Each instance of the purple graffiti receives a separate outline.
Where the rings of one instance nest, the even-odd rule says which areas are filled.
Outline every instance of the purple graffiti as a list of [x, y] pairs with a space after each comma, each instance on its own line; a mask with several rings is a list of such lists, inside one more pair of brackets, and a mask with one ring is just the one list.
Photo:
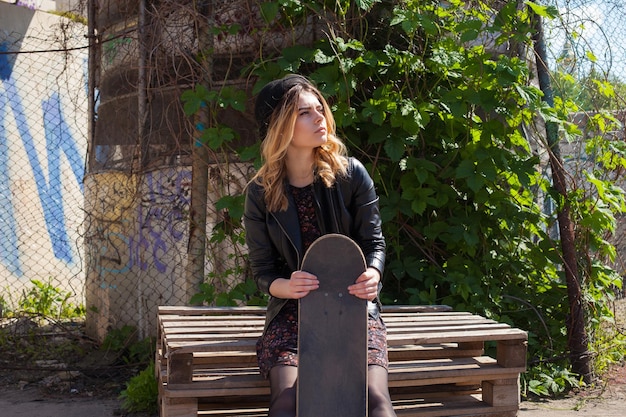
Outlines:
[[18, 0], [16, 3], [19, 7], [20, 6], [26, 7], [32, 10], [36, 10], [37, 6], [37, 2], [33, 0], [27, 1]]
[[[101, 230], [109, 223], [102, 223], [88, 239], [88, 246], [99, 252], [94, 259], [98, 259], [100, 275], [107, 273], [117, 274], [129, 272], [134, 266], [144, 271], [154, 268], [160, 273], [166, 273], [172, 256], [171, 250], [186, 237], [187, 217], [190, 203], [191, 183], [191, 174], [188, 170], [178, 171], [171, 169], [147, 173], [144, 178], [144, 191], [136, 212], [136, 219], [124, 219], [113, 222], [117, 232]], [[128, 236], [135, 228], [131, 225], [137, 220], [137, 231], [135, 235]]]
[[145, 176], [147, 191], [143, 197], [139, 209], [139, 246], [151, 246], [154, 265], [159, 272], [165, 272], [167, 265], [160, 261], [167, 252], [168, 248], [168, 242], [178, 242], [184, 237], [185, 231], [179, 229], [181, 224], [185, 224], [184, 220], [190, 203], [191, 183], [191, 173], [187, 171], [174, 171], [169, 170], [150, 173]]

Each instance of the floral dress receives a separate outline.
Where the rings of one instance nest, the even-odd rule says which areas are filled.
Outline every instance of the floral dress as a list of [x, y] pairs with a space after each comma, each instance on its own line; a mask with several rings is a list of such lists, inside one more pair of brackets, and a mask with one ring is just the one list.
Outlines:
[[[298, 366], [297, 348], [298, 342], [298, 301], [292, 299], [285, 304], [279, 313], [272, 321], [262, 336], [258, 339], [256, 347], [259, 367], [262, 375], [267, 378], [272, 367], [277, 365]], [[300, 188], [289, 185], [289, 191], [293, 195], [297, 210], [299, 219], [304, 251], [321, 235], [316, 219], [314, 200], [313, 185]], [[388, 368], [387, 346], [386, 339], [386, 328], [380, 317], [376, 319], [370, 316], [368, 320], [368, 365], [378, 365]]]

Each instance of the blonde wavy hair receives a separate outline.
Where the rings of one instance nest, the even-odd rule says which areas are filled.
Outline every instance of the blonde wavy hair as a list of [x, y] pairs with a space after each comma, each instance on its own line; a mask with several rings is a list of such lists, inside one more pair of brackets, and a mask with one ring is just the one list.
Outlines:
[[302, 92], [310, 92], [316, 95], [322, 105], [326, 122], [327, 136], [327, 142], [315, 150], [314, 161], [314, 168], [316, 175], [327, 187], [331, 187], [339, 176], [346, 175], [348, 162], [346, 146], [336, 135], [336, 124], [329, 105], [317, 88], [306, 82], [296, 84], [286, 92], [280, 102], [273, 111], [269, 121], [267, 133], [261, 144], [261, 153], [263, 164], [252, 180], [264, 188], [265, 203], [270, 211], [283, 211], [287, 209], [288, 201], [284, 184], [287, 176], [285, 160], [287, 151], [291, 141], [298, 112], [298, 100]]

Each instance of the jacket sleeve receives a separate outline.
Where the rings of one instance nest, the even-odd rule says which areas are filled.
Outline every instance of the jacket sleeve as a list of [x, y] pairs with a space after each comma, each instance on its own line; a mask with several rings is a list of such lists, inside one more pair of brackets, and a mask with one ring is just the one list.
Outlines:
[[386, 246], [384, 237], [382, 233], [382, 223], [379, 208], [379, 198], [376, 193], [374, 183], [368, 172], [361, 162], [354, 158], [350, 158], [349, 173], [349, 186], [351, 190], [351, 197], [348, 208], [353, 219], [350, 233], [352, 237], [361, 247], [364, 253], [368, 267], [373, 267], [380, 271], [383, 275], [385, 262], [385, 250]]
[[267, 208], [266, 208], [261, 187], [254, 183], [250, 183], [246, 189], [246, 194], [243, 220], [246, 233], [246, 244], [248, 249], [249, 261], [253, 276], [258, 288], [263, 292], [269, 294], [269, 288], [273, 281], [277, 279], [280, 275], [275, 262], [279, 256], [269, 237], [267, 221]]

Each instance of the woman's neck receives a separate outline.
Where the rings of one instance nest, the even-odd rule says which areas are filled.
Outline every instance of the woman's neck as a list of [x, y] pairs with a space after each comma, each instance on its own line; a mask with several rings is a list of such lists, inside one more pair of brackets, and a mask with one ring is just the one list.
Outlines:
[[314, 171], [313, 154], [303, 155], [294, 155], [292, 154], [287, 157], [286, 162], [287, 177], [290, 184], [297, 187], [303, 187], [311, 184], [314, 179]]

